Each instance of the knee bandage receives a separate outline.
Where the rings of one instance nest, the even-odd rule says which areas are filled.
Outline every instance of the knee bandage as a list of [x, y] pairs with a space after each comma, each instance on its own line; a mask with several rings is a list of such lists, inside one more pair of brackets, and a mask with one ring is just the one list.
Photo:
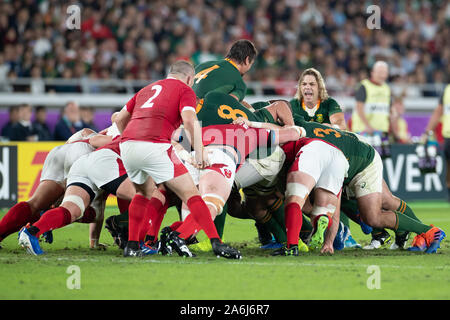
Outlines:
[[329, 205], [325, 207], [319, 206], [314, 205], [312, 211], [311, 210], [311, 215], [314, 217], [322, 215], [327, 215], [332, 216], [334, 213], [336, 209], [336, 207], [330, 204]]
[[206, 194], [202, 196], [202, 197], [205, 203], [208, 205], [215, 207], [217, 212], [217, 215], [220, 215], [222, 213], [223, 207], [225, 204], [225, 200], [221, 197], [215, 194]]
[[287, 183], [285, 196], [286, 196], [287, 199], [290, 196], [297, 196], [303, 198], [304, 200], [309, 193], [309, 188], [302, 184], [298, 183]]
[[62, 201], [62, 205], [63, 204], [66, 202], [71, 202], [75, 204], [80, 210], [81, 212], [81, 216], [82, 216], [85, 210], [85, 207], [83, 199], [79, 196], [75, 195], [66, 195]]

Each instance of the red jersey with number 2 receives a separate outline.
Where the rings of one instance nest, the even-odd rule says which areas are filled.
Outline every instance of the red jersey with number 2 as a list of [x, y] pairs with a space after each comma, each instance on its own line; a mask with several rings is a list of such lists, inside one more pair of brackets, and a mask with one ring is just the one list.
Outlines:
[[189, 109], [195, 112], [196, 100], [196, 96], [193, 90], [183, 82], [177, 79], [171, 78], [167, 78], [148, 85], [135, 94], [128, 102], [125, 107], [132, 116], [122, 135], [122, 141], [132, 140], [147, 141], [163, 143], [169, 143], [174, 130], [178, 128], [182, 122], [181, 111]]

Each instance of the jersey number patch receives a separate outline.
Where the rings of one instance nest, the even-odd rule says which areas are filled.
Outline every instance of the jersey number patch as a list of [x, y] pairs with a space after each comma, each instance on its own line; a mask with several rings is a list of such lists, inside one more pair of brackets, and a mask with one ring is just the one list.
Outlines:
[[340, 138], [341, 136], [341, 134], [335, 130], [330, 128], [325, 129], [321, 128], [315, 128], [314, 131], [313, 131], [316, 136], [320, 137], [324, 137], [324, 133], [326, 135], [332, 134], [333, 133], [336, 138]]
[[245, 112], [241, 110], [237, 109], [234, 109], [227, 105], [221, 105], [218, 110], [218, 114], [220, 118], [225, 119], [230, 119], [235, 120], [239, 117], [243, 117], [247, 119], [249, 119], [248, 118]]
[[162, 90], [162, 86], [160, 85], [155, 85], [151, 87], [151, 90], [155, 90], [155, 93], [140, 107], [143, 108], [151, 108], [153, 107], [153, 103], [152, 101], [160, 94]]
[[211, 71], [219, 68], [218, 64], [213, 66], [205, 69], [197, 73], [194, 78], [196, 80], [195, 82], [197, 85], [200, 81], [201, 80], [207, 77], [209, 72], [211, 72]]

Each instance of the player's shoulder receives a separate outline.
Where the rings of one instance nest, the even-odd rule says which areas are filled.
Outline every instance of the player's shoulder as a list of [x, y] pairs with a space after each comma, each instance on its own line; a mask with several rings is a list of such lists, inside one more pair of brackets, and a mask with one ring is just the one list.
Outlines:
[[157, 81], [153, 84], [160, 85], [165, 88], [175, 90], [181, 90], [182, 92], [186, 91], [190, 92], [191, 91], [193, 92], [192, 88], [182, 81], [174, 78], [168, 78]]
[[339, 104], [334, 98], [330, 97], [326, 98], [321, 104], [323, 106], [329, 109], [333, 109], [338, 108], [340, 109], [340, 105]]
[[199, 64], [195, 67], [195, 71], [196, 73], [203, 70], [207, 68], [209, 68], [215, 65], [219, 65], [222, 64], [223, 61], [226, 61], [224, 60], [212, 60], [210, 61], [204, 62]]

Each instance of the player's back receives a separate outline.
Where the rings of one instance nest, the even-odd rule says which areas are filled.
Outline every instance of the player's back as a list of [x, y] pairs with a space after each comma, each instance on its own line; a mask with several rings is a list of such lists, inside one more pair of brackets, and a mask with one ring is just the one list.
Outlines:
[[199, 99], [203, 99], [207, 93], [214, 91], [228, 94], [232, 94], [242, 101], [246, 92], [246, 86], [239, 71], [232, 61], [228, 59], [206, 62], [199, 65], [195, 69], [195, 73], [196, 73], [194, 81], [193, 89]]
[[148, 85], [142, 89], [127, 103], [126, 107], [131, 116], [130, 120], [122, 135], [122, 141], [133, 140], [160, 142], [170, 142], [171, 134], [182, 122], [181, 115], [182, 109], [188, 107], [195, 110], [195, 104], [196, 100], [194, 91], [190, 87], [180, 80], [173, 78], [167, 78]]
[[371, 146], [359, 139], [356, 135], [351, 132], [334, 128], [313, 122], [307, 122], [301, 116], [295, 115], [294, 118], [295, 124], [302, 127], [306, 130], [306, 137], [309, 138], [322, 140], [334, 146], [343, 152], [349, 162], [350, 166], [346, 181], [353, 179], [354, 175], [361, 171], [371, 163], [374, 157], [375, 151]]
[[248, 156], [254, 152], [258, 147], [267, 148], [274, 147], [272, 146], [273, 134], [275, 133], [270, 130], [259, 128], [250, 128], [246, 126], [231, 124], [222, 124], [218, 125], [211, 125], [202, 128], [202, 139], [205, 146], [210, 146], [214, 145], [223, 146], [230, 146], [238, 153], [238, 164], [242, 164]]

